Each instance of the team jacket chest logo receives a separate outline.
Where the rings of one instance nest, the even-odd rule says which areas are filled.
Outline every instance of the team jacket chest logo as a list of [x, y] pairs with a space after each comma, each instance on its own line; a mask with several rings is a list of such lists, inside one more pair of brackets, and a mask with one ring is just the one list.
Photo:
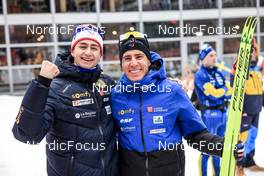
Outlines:
[[153, 116], [153, 124], [163, 124], [163, 116]]
[[151, 113], [154, 112], [167, 112], [168, 110], [168, 109], [161, 107], [156, 107], [148, 106], [147, 108], [147, 112]]
[[123, 109], [118, 111], [118, 115], [132, 114], [134, 114], [134, 109], [130, 108], [128, 109]]
[[216, 72], [215, 74], [215, 78], [210, 74], [208, 75], [210, 80], [210, 83], [215, 86], [216, 84], [221, 85], [225, 84], [224, 83], [224, 80], [223, 79], [220, 75], [220, 74]]
[[76, 93], [72, 95], [73, 100], [74, 99], [77, 99], [86, 97], [90, 97], [91, 96], [89, 92], [87, 90], [86, 92], [80, 93]]
[[72, 105], [75, 106], [81, 106], [85, 105], [94, 104], [94, 99], [93, 98], [90, 98], [86, 99], [76, 100], [72, 101]]
[[[85, 105], [94, 104], [94, 99], [89, 97], [91, 97], [91, 95], [88, 91], [84, 91], [86, 92], [83, 92], [72, 94], [72, 98], [74, 99], [72, 102], [72, 106], [81, 106]], [[85, 98], [86, 99], [81, 99], [81, 98]]]
[[94, 111], [92, 112], [80, 112], [75, 114], [75, 118], [77, 119], [84, 118], [89, 118], [96, 117], [96, 112]]
[[120, 122], [122, 124], [129, 123], [133, 121], [133, 118], [123, 118], [125, 119], [121, 119]]

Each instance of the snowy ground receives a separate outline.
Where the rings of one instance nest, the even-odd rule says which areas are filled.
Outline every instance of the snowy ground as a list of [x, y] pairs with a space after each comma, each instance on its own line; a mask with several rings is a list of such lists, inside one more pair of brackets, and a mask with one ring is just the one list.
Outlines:
[[[46, 170], [45, 147], [45, 142], [43, 141], [40, 145], [34, 146], [29, 145], [18, 142], [13, 137], [11, 130], [17, 114], [22, 97], [18, 96], [0, 96], [0, 137], [1, 141], [0, 146], [0, 176], [46, 176]], [[189, 147], [186, 147], [186, 176], [199, 176], [198, 165], [198, 160], [199, 152]], [[264, 152], [262, 147], [264, 143], [264, 109], [261, 115], [259, 127], [260, 130], [258, 135], [256, 151], [256, 155], [255, 159], [258, 164], [264, 166]], [[264, 175], [264, 173], [255, 174], [247, 172], [247, 176], [259, 176]], [[209, 173], [211, 170], [209, 168]]]

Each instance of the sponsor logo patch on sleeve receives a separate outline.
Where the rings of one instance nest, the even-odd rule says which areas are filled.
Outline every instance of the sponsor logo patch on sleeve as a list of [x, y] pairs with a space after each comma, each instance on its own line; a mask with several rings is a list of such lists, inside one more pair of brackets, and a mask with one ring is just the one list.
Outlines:
[[18, 114], [16, 118], [16, 124], [19, 124], [21, 116], [24, 111], [24, 109], [22, 105], [19, 110]]

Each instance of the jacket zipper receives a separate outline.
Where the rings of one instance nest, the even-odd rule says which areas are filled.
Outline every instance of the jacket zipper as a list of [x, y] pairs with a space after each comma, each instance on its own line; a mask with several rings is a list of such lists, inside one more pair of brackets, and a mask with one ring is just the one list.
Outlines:
[[148, 154], [146, 148], [145, 139], [144, 139], [143, 124], [142, 109], [142, 92], [139, 93], [140, 97], [140, 124], [142, 141], [144, 149], [144, 153], [146, 160], [145, 160], [146, 176], [149, 176], [149, 165]]
[[[100, 134], [102, 137], [103, 141], [105, 141], [102, 127], [100, 123], [101, 121], [99, 113], [100, 112], [98, 102], [96, 98], [96, 96], [95, 92], [93, 92], [94, 94], [94, 101], [96, 105], [96, 109], [97, 113], [96, 112], [98, 121], [98, 127]], [[104, 154], [102, 150], [101, 155], [101, 162], [103, 170], [104, 175], [106, 175], [105, 170], [105, 165], [104, 156], [103, 156]]]
[[70, 165], [69, 169], [68, 176], [71, 176], [72, 175], [72, 171], [75, 158], [75, 157], [72, 153], [70, 160]]
[[[179, 148], [176, 152], [177, 156], [179, 160], [179, 164], [180, 176], [183, 174], [183, 171], [181, 167], [182, 166], [181, 159], [180, 155], [178, 150], [182, 150], [181, 149], [181, 146], [180, 149]], [[179, 145], [184, 145], [182, 143]], [[178, 146], [177, 145], [177, 147], [178, 147]], [[181, 152], [182, 151], [180, 151], [180, 152]]]
[[[74, 174], [72, 173], [75, 157], [75, 149], [73, 149], [70, 160], [70, 165], [69, 169], [68, 176], [72, 176]], [[76, 134], [75, 139], [74, 146], [76, 146], [77, 137], [76, 136], [77, 136], [77, 132], [78, 132], [77, 128], [75, 128], [75, 134]]]

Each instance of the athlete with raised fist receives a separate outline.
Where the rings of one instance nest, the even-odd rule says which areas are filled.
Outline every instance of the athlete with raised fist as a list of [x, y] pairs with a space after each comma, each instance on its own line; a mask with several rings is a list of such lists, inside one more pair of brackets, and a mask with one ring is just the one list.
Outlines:
[[113, 84], [113, 80], [108, 76], [103, 74], [98, 64], [103, 55], [103, 42], [100, 30], [96, 27], [92, 25], [82, 25], [76, 27], [74, 35], [71, 44], [71, 51], [66, 53], [58, 54], [54, 64], [48, 61], [43, 61], [40, 73], [37, 79], [32, 81], [27, 90], [24, 97], [13, 128], [13, 133], [16, 139], [25, 143], [38, 144], [45, 136], [47, 143], [46, 147], [47, 161], [47, 170], [48, 176], [75, 176], [79, 175], [86, 176], [118, 176], [118, 171], [116, 145], [116, 133], [111, 116], [111, 111], [109, 103], [109, 98], [110, 92], [104, 91], [97, 91], [96, 87], [104, 88]]

